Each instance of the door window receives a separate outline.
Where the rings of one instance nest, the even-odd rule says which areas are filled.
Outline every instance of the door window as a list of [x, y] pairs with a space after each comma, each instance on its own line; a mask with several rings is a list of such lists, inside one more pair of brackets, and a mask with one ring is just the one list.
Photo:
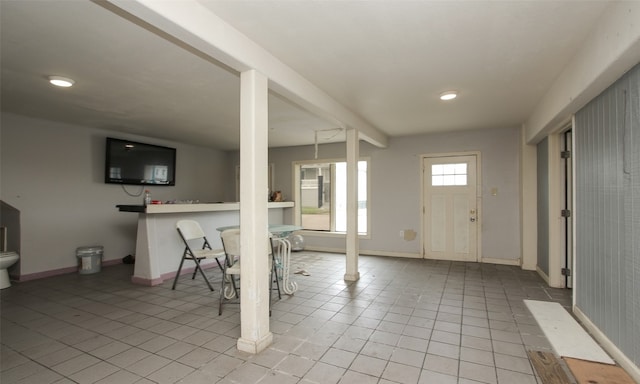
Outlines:
[[454, 163], [452, 164], [432, 164], [432, 186], [467, 186], [467, 163]]

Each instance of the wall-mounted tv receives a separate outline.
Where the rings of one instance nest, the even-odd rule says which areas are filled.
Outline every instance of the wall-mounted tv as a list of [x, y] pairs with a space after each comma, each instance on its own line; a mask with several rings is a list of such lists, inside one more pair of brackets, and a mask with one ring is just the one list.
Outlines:
[[106, 138], [105, 183], [136, 185], [146, 185], [169, 186], [175, 185], [176, 148], [166, 147], [113, 138]]

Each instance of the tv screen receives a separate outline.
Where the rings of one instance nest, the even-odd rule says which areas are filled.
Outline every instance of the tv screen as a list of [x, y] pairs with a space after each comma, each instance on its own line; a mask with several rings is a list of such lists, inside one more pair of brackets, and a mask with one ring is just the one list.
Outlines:
[[171, 186], [175, 185], [175, 175], [176, 153], [175, 148], [166, 147], [113, 138], [107, 138], [106, 143], [105, 183], [136, 185], [166, 185]]

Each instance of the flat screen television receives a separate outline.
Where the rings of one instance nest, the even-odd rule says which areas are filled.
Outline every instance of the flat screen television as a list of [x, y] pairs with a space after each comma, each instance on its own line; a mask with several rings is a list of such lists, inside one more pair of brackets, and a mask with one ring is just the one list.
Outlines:
[[107, 137], [106, 142], [105, 183], [137, 185], [171, 186], [175, 185], [176, 148], [166, 147]]

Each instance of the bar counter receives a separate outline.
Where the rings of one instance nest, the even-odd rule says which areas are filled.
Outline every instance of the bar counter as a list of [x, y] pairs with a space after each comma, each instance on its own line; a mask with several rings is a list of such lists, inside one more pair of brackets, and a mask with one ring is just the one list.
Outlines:
[[[138, 220], [134, 274], [132, 278], [133, 283], [152, 286], [161, 284], [164, 280], [173, 279], [177, 270], [184, 249], [184, 245], [176, 230], [176, 221], [184, 219], [191, 219], [199, 222], [213, 249], [222, 248], [219, 234], [216, 228], [226, 226], [239, 225], [240, 210], [240, 203], [235, 203], [171, 204], [164, 204], [150, 205], [146, 207], [119, 205], [119, 209], [124, 212], [138, 212]], [[269, 224], [284, 224], [284, 209], [294, 207], [294, 202], [269, 202], [268, 206], [269, 210]], [[214, 259], [202, 263], [203, 267], [216, 265]], [[186, 273], [194, 269], [187, 265], [181, 272]]]

